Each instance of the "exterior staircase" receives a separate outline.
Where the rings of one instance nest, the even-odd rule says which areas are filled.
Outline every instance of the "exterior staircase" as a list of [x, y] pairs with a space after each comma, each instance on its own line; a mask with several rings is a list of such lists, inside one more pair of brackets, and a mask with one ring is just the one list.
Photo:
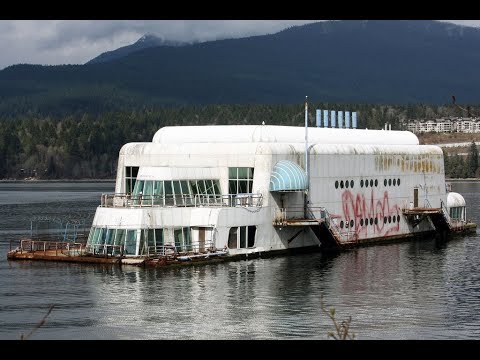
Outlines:
[[427, 207], [418, 207], [410, 209], [403, 209], [402, 212], [413, 227], [417, 226], [422, 220], [429, 218], [436, 231], [444, 233], [445, 232], [450, 232], [454, 230], [452, 224], [450, 217], [446, 208], [442, 202], [442, 207], [436, 208], [432, 208], [429, 202], [426, 202]]
[[306, 217], [291, 219], [282, 218], [279, 222], [278, 218], [274, 223], [274, 226], [294, 226], [309, 227], [317, 238], [322, 249], [339, 249], [349, 247], [358, 244], [356, 235], [352, 232], [341, 232], [339, 228], [332, 220], [328, 211], [324, 208], [320, 208], [319, 212], [319, 216], [316, 216], [310, 208], [306, 208]]

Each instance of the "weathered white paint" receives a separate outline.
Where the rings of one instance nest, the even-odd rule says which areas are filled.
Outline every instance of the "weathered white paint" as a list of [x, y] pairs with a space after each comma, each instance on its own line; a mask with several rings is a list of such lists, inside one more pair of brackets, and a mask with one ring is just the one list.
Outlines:
[[447, 198], [447, 206], [448, 208], [455, 207], [464, 207], [466, 206], [466, 202], [464, 198], [461, 194], [454, 192], [449, 192]]
[[[184, 126], [164, 127], [157, 131], [153, 138], [152, 142], [165, 144], [170, 143], [177, 143], [181, 144], [188, 143], [221, 142], [233, 143], [252, 142], [268, 142], [289, 143], [300, 142], [304, 144], [305, 140], [305, 131], [304, 127], [283, 126], [271, 125], [216, 125], [214, 126]], [[323, 128], [309, 127], [308, 139], [309, 143], [338, 144], [352, 144], [419, 145], [418, 138], [412, 132], [406, 131], [366, 130], [338, 128]]]
[[[115, 193], [125, 193], [125, 166], [139, 166], [137, 179], [164, 180], [218, 179], [222, 194], [228, 194], [228, 168], [233, 167], [255, 168], [252, 193], [263, 195], [262, 207], [138, 207], [98, 208], [93, 225], [99, 227], [138, 229], [158, 228], [203, 227], [212, 228], [216, 248], [223, 248], [228, 245], [229, 232], [232, 227], [245, 226], [257, 226], [254, 248], [229, 249], [231, 254], [275, 250], [318, 245], [318, 240], [308, 227], [283, 228], [273, 227], [273, 221], [278, 215], [280, 207], [303, 216], [304, 192], [277, 193], [269, 191], [272, 170], [279, 161], [288, 160], [305, 170], [305, 133], [303, 127], [242, 125], [238, 126], [201, 126], [167, 127], [158, 130], [151, 143], [127, 143], [120, 149]], [[380, 239], [431, 230], [432, 224], [425, 220], [413, 228], [403, 215], [402, 209], [409, 207], [414, 200], [414, 189], [418, 189], [419, 206], [441, 207], [442, 203], [448, 203], [445, 185], [443, 153], [440, 147], [431, 145], [419, 145], [417, 137], [412, 132], [402, 131], [317, 128], [309, 128], [309, 208], [325, 207], [343, 234], [354, 233], [361, 239]]]

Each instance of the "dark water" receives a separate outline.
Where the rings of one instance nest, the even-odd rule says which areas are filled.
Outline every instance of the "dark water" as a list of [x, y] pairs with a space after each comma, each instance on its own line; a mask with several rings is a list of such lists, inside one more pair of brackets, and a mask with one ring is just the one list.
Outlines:
[[[333, 330], [333, 324], [320, 309], [320, 296], [328, 307], [335, 307], [338, 321], [351, 317], [351, 330], [358, 339], [480, 339], [480, 330], [480, 237], [476, 235], [440, 242], [435, 239], [366, 247], [334, 255], [308, 254], [177, 268], [153, 269], [30, 261], [6, 261], [10, 240], [28, 233], [31, 216], [41, 214], [55, 216], [88, 216], [93, 214], [103, 192], [113, 192], [114, 183], [0, 183], [0, 339], [16, 339], [32, 330], [46, 314], [50, 305], [55, 305], [43, 326], [32, 333], [31, 339], [327, 339], [327, 333]], [[453, 183], [453, 190], [463, 194], [467, 202], [467, 216], [480, 223], [480, 182]]]

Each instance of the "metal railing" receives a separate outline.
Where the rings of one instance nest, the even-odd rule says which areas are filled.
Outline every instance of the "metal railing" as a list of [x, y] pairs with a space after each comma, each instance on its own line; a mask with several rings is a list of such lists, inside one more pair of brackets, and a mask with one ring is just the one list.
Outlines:
[[[350, 228], [347, 230], [342, 230], [331, 217], [330, 213], [328, 211], [325, 207], [320, 207], [318, 208], [310, 208], [306, 209], [311, 212], [310, 213], [315, 219], [320, 219], [327, 227], [327, 228], [332, 234], [338, 242], [343, 243], [349, 243], [358, 241], [358, 238], [354, 230]], [[316, 210], [319, 214], [319, 218], [314, 215]]]
[[[320, 219], [325, 220], [328, 216], [327, 210], [323, 207], [308, 207], [306, 210], [304, 206], [294, 206], [286, 208], [275, 208], [274, 222], [276, 225], [280, 225], [284, 224], [288, 221], [295, 220], [316, 220]], [[305, 209], [307, 212], [306, 214]]]
[[262, 194], [247, 193], [243, 194], [228, 194], [222, 195], [208, 194], [186, 195], [142, 195], [120, 194], [102, 194], [100, 207], [126, 207], [130, 208], [141, 207], [198, 207], [202, 206], [221, 207], [235, 207], [239, 206], [248, 207], [261, 207], [263, 202], [263, 198]]
[[193, 254], [213, 252], [217, 250], [214, 244], [214, 240], [208, 240], [204, 242], [195, 242], [178, 246], [171, 244], [152, 246], [148, 246], [146, 256], [150, 257], [154, 257], [175, 256], [186, 254]]
[[13, 239], [10, 243], [10, 252], [14, 251], [22, 253], [37, 252], [42, 252], [45, 256], [48, 252], [53, 254], [53, 250], [55, 250], [55, 256], [62, 254], [68, 256], [81, 256], [85, 254], [86, 247], [85, 243], [73, 242], [54, 241], [40, 240], [20, 240], [19, 246], [14, 249], [12, 247]]
[[326, 207], [308, 207], [305, 215], [305, 207], [299, 207], [279, 208], [275, 209], [274, 221], [274, 225], [280, 225], [278, 226], [286, 225], [288, 221], [303, 220], [316, 220], [320, 223], [324, 223], [328, 229], [336, 239], [338, 241], [342, 243], [353, 242], [358, 240], [355, 231], [349, 228], [344, 230], [339, 227], [332, 218]]
[[468, 221], [462, 219], [454, 218], [451, 217], [447, 208], [444, 202], [442, 200], [441, 202], [441, 207], [443, 215], [448, 224], [450, 230], [455, 229], [463, 228]]
[[102, 255], [106, 257], [111, 256], [123, 256], [124, 254], [124, 246], [122, 245], [100, 244], [88, 244], [85, 251], [90, 254], [97, 255]]
[[441, 201], [441, 207], [443, 215], [448, 223], [450, 225], [452, 222], [452, 220], [449, 214], [449, 212], [445, 205], [443, 201]]

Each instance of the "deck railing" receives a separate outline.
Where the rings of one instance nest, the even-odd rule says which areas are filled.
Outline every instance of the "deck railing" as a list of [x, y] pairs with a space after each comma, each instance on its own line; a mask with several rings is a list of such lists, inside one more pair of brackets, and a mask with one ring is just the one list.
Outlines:
[[124, 254], [124, 246], [122, 245], [100, 244], [88, 244], [86, 247], [86, 252], [90, 254], [97, 255], [102, 255], [106, 257], [111, 256], [123, 256]]
[[357, 237], [354, 228], [345, 227], [345, 229], [341, 229], [339, 225], [334, 220], [331, 215], [325, 207], [308, 207], [306, 210], [305, 207], [297, 206], [298, 207], [279, 208], [275, 209], [274, 219], [273, 223], [277, 226], [283, 226], [287, 225], [289, 221], [316, 220], [319, 223], [324, 223], [340, 243], [350, 243], [356, 241]]
[[220, 195], [208, 194], [186, 195], [142, 195], [120, 194], [102, 194], [100, 207], [124, 207], [128, 208], [145, 207], [199, 207], [203, 206], [212, 207], [235, 207], [239, 206], [248, 207], [261, 207], [263, 202], [263, 198], [262, 194], [247, 193], [243, 194], [230, 194]]
[[185, 244], [180, 246], [169, 244], [153, 246], [149, 246], [147, 249], [147, 256], [150, 257], [175, 256], [186, 254], [205, 253], [209, 252], [213, 252], [217, 250], [214, 245], [214, 240], [207, 240], [203, 242], [196, 241], [189, 244]]
[[35, 240], [25, 239], [20, 241], [20, 243], [18, 247], [14, 249], [12, 247], [12, 242], [10, 242], [10, 251], [14, 251], [22, 253], [35, 252], [43, 252], [46, 256], [47, 252], [53, 252], [55, 249], [55, 256], [61, 254], [69, 256], [80, 256], [85, 254], [85, 250], [86, 246], [85, 243], [75, 242], [54, 241], [40, 240]]

